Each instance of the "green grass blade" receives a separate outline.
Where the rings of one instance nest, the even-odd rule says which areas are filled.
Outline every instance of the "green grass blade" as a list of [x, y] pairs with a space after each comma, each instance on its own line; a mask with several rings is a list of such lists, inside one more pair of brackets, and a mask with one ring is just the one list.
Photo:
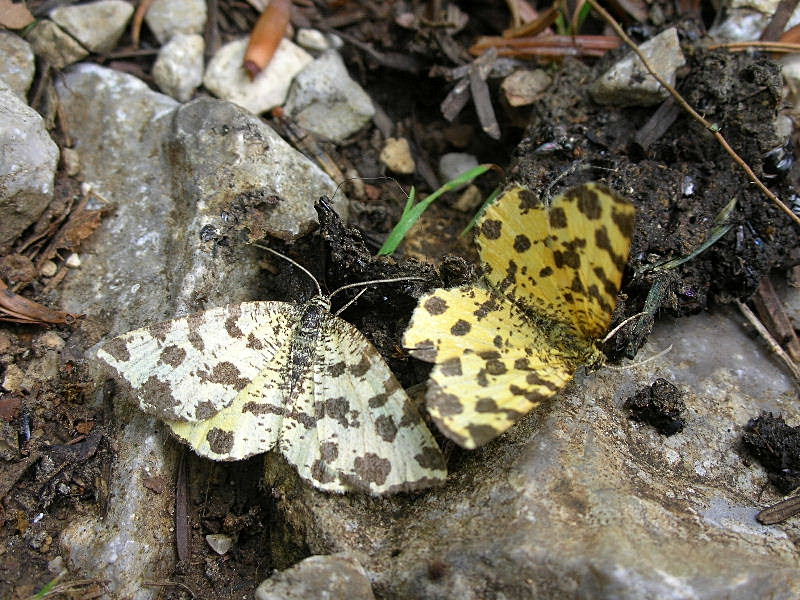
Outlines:
[[494, 164], [484, 164], [473, 168], [446, 183], [422, 201], [415, 203], [414, 192], [413, 188], [400, 219], [389, 235], [377, 255], [390, 255], [395, 252], [409, 231], [433, 202], [445, 193], [456, 189], [461, 186], [470, 182], [490, 169], [494, 168]]

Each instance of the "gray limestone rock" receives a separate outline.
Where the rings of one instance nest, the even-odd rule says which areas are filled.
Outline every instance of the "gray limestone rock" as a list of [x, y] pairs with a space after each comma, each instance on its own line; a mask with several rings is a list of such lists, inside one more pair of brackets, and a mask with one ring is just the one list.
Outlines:
[[371, 100], [364, 90], [351, 78], [339, 54], [334, 49], [325, 52], [299, 73], [293, 83], [286, 101], [285, 109], [303, 127], [319, 135], [340, 143], [368, 124], [375, 112]]
[[30, 44], [12, 32], [6, 31], [0, 31], [0, 79], [24, 101], [32, 81], [35, 70], [34, 54]]
[[292, 80], [312, 59], [311, 55], [287, 39], [282, 40], [268, 66], [251, 81], [242, 65], [248, 41], [245, 37], [228, 43], [221, 47], [210, 61], [207, 67], [203, 82], [206, 88], [217, 97], [227, 100], [245, 108], [255, 114], [260, 114], [284, 103]]
[[42, 117], [20, 99], [12, 89], [0, 81], [0, 215], [0, 253], [5, 253], [9, 246], [24, 230], [38, 219], [52, 198], [55, 173], [59, 154], [58, 149], [46, 130]]
[[[601, 76], [590, 89], [593, 98], [598, 104], [621, 106], [649, 106], [658, 104], [667, 98], [668, 93], [647, 70], [641, 60], [631, 51]], [[677, 69], [686, 63], [681, 50], [675, 28], [670, 28], [640, 45], [640, 49], [657, 73], [671, 85], [675, 84]]]
[[88, 56], [89, 52], [74, 39], [57, 25], [48, 19], [42, 19], [29, 31], [26, 38], [32, 46], [36, 54], [45, 59], [56, 69], [62, 69], [69, 65], [79, 61]]
[[[203, 203], [210, 214], [203, 225], [211, 225], [220, 230], [224, 227], [224, 214], [233, 215], [247, 230], [252, 240], [268, 235], [290, 241], [309, 233], [318, 223], [313, 204], [320, 195], [332, 195], [337, 187], [323, 171], [287, 143], [264, 122], [228, 102], [207, 98], [200, 98], [183, 106], [177, 114], [170, 143], [180, 166], [174, 174], [174, 180], [182, 195]], [[346, 218], [348, 200], [339, 194], [333, 203], [340, 215]]]
[[177, 33], [190, 34], [202, 34], [204, 30], [207, 16], [207, 8], [205, 0], [155, 0], [149, 9], [145, 17], [145, 22], [161, 44], [165, 44]]
[[188, 101], [202, 82], [203, 76], [203, 61], [204, 41], [202, 36], [195, 34], [176, 33], [160, 50], [153, 67], [152, 73], [155, 81], [161, 91], [182, 102]]
[[257, 589], [255, 595], [255, 600], [297, 600], [320, 599], [374, 600], [370, 582], [364, 569], [355, 558], [345, 553], [325, 556], [311, 556], [292, 567], [276, 574], [263, 582]]
[[101, 0], [85, 4], [57, 7], [49, 13], [50, 18], [66, 31], [77, 39], [84, 47], [93, 52], [104, 53], [113, 49], [124, 32], [127, 23], [133, 13], [134, 9], [131, 4], [122, 0]]

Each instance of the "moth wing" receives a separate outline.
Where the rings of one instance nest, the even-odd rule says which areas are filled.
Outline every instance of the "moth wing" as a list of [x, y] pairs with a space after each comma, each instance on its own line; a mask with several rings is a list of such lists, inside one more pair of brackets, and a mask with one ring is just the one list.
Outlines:
[[464, 448], [471, 449], [483, 445], [506, 430], [543, 400], [554, 395], [569, 382], [587, 348], [575, 348], [565, 339], [563, 344], [554, 343], [559, 334], [557, 328], [546, 332], [506, 298], [481, 287], [464, 287], [447, 290], [439, 289], [422, 297], [413, 314], [403, 342], [413, 356], [434, 363], [426, 396], [428, 410], [442, 433]]
[[251, 400], [280, 407], [280, 389], [276, 388], [259, 396], [251, 383], [272, 378], [286, 360], [285, 354], [293, 327], [298, 318], [296, 307], [284, 302], [249, 302], [225, 306], [126, 333], [111, 340], [98, 353], [98, 357], [115, 371], [120, 381], [127, 384], [143, 411], [169, 421], [204, 421], [235, 403], [242, 407]]
[[629, 252], [634, 228], [635, 206], [603, 184], [588, 183], [570, 189], [555, 198], [549, 208], [529, 190], [520, 186], [511, 187], [487, 210], [479, 225], [476, 239], [488, 281], [500, 291], [517, 301], [570, 326], [579, 335], [596, 339], [603, 336], [611, 321]]
[[361, 490], [377, 495], [416, 490], [442, 482], [447, 475], [443, 457], [433, 437], [408, 397], [374, 346], [352, 325], [334, 316], [330, 316], [323, 321], [318, 346], [317, 360], [313, 364], [313, 402], [318, 408], [316, 425], [317, 443], [313, 449], [317, 453], [312, 464], [298, 467], [305, 478], [314, 478], [314, 486], [333, 491]]

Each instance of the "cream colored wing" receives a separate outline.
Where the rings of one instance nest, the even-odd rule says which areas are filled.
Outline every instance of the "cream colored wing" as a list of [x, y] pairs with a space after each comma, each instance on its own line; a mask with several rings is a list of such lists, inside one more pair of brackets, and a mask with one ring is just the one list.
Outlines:
[[360, 332], [344, 320], [329, 315], [322, 323], [316, 359], [313, 363], [313, 393], [309, 404], [316, 407], [316, 438], [310, 446], [307, 439], [300, 443], [288, 437], [280, 442], [284, 454], [290, 462], [296, 465], [301, 476], [312, 481], [315, 486], [331, 491], [342, 492], [356, 490], [378, 495], [421, 489], [443, 482], [447, 473], [442, 455], [434, 439], [404, 391], [378, 352]]
[[593, 347], [570, 333], [563, 325], [546, 322], [537, 323], [506, 299], [491, 291], [480, 287], [464, 287], [449, 290], [439, 289], [421, 298], [404, 337], [404, 344], [415, 357], [435, 363], [426, 397], [429, 412], [443, 433], [464, 448], [473, 448], [483, 445], [509, 428], [525, 414], [566, 385], [581, 362], [594, 353]]
[[555, 198], [548, 209], [529, 189], [518, 186], [508, 189], [486, 212], [479, 225], [476, 239], [488, 281], [502, 293], [550, 318], [566, 323], [578, 334], [595, 339], [601, 338], [610, 324], [630, 248], [634, 227], [635, 208], [632, 204], [602, 184], [589, 183], [569, 189]]
[[[143, 411], [166, 420], [185, 421], [204, 421], [237, 401], [239, 406], [245, 406], [255, 392], [251, 382], [277, 376], [281, 355], [298, 318], [297, 306], [282, 302], [248, 302], [211, 309], [201, 313], [136, 330], [114, 338], [98, 352], [98, 358], [113, 368], [120, 382], [127, 385]], [[277, 389], [265, 402], [277, 403], [279, 395]]]

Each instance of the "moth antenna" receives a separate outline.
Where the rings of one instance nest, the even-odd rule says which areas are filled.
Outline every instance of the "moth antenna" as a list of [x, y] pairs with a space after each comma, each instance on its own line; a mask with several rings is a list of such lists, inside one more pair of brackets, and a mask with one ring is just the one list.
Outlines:
[[338, 288], [329, 294], [329, 298], [342, 291], [347, 289], [351, 289], [357, 287], [368, 286], [373, 284], [390, 283], [406, 281], [425, 281], [423, 277], [410, 276], [408, 277], [404, 277], [385, 279], [372, 280], [344, 285]]
[[297, 262], [286, 255], [267, 246], [259, 244], [257, 241], [252, 244], [257, 247], [272, 253], [282, 258], [300, 269], [310, 277], [316, 286], [318, 293], [318, 297], [323, 295], [321, 287], [318, 281], [310, 271]]
[[351, 305], [355, 302], [366, 292], [367, 288], [363, 288], [362, 290], [357, 293], [354, 297], [338, 310], [336, 312], [333, 316], [339, 316], [343, 312]]
[[606, 343], [610, 339], [624, 326], [629, 322], [642, 316], [650, 314], [646, 312], [641, 312], [633, 315], [625, 319], [610, 331], [601, 341], [601, 343]]
[[627, 370], [632, 368], [641, 366], [653, 361], [668, 353], [673, 349], [673, 345], [671, 343], [670, 345], [656, 354], [641, 361], [619, 366], [611, 365], [605, 365], [605, 368], [618, 371]]

